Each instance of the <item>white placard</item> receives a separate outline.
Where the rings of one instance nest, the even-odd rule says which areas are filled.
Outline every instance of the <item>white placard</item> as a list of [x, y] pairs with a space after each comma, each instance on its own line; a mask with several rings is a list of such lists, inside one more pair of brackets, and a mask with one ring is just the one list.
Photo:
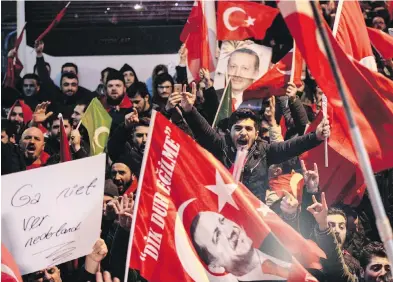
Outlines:
[[1, 231], [2, 241], [12, 254], [20, 269], [21, 274], [26, 274], [81, 257], [91, 253], [93, 247], [100, 234], [105, 175], [105, 154], [45, 167], [2, 176], [1, 199], [2, 208], [1, 212], [2, 220], [2, 226]]

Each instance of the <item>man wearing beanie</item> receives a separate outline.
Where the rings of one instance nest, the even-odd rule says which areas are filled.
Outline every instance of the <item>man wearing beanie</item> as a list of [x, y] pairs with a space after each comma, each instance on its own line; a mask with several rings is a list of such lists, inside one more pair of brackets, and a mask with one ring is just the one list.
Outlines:
[[109, 114], [112, 118], [112, 124], [111, 128], [114, 129], [123, 121], [126, 114], [132, 111], [132, 103], [126, 94], [126, 88], [125, 84], [124, 77], [121, 72], [117, 71], [112, 71], [108, 73], [107, 79], [106, 90], [106, 95], [101, 98], [101, 102]]
[[122, 73], [124, 77], [125, 83], [127, 89], [133, 84], [136, 82], [138, 82], [138, 79], [136, 74], [134, 70], [130, 65], [126, 64], [125, 63], [121, 69], [120, 68], [120, 73]]

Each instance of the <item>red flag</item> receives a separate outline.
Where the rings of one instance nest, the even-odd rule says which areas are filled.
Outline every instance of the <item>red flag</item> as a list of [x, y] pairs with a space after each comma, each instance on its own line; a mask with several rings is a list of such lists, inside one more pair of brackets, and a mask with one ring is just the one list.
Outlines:
[[234, 2], [218, 1], [217, 24], [217, 39], [222, 40], [242, 40], [253, 37], [260, 40], [264, 38], [267, 30], [271, 25], [273, 21], [279, 12], [279, 10], [265, 5], [251, 2]]
[[8, 249], [3, 245], [5, 244], [1, 244], [1, 281], [4, 282], [21, 282], [23, 281], [17, 265]]
[[72, 159], [72, 155], [71, 155], [69, 143], [67, 135], [65, 129], [62, 116], [60, 116], [60, 162], [64, 162], [71, 161]]
[[392, 0], [388, 0], [387, 3], [387, 9], [389, 13], [390, 17], [391, 22], [393, 19], [393, 2]]
[[376, 63], [373, 54], [369, 37], [368, 36], [367, 29], [362, 11], [357, 0], [351, 1], [340, 0], [337, 9], [336, 17], [333, 29], [333, 34], [336, 38], [339, 44], [347, 54], [371, 69], [377, 71]]
[[61, 20], [63, 18], [68, 7], [71, 2], [68, 2], [66, 6], [57, 14], [55, 18], [42, 34], [40, 34], [38, 38], [37, 37], [36, 42], [40, 41], [56, 26]]
[[200, 80], [199, 76], [199, 72], [201, 68], [206, 68], [211, 72], [215, 72], [215, 66], [212, 51], [211, 53], [209, 42], [209, 31], [207, 19], [205, 17], [203, 9], [203, 2], [196, 0], [189, 16], [187, 22], [184, 27], [180, 36], [180, 40], [185, 43], [186, 47], [188, 50], [188, 54], [187, 58], [188, 62], [188, 67], [192, 74], [194, 79], [198, 81]]
[[276, 177], [269, 179], [269, 186], [271, 190], [276, 192], [279, 197], [281, 197], [285, 196], [284, 190], [290, 193], [301, 202], [302, 200], [302, 193], [304, 185], [304, 179], [302, 174], [292, 171], [291, 173], [287, 174], [280, 175]]
[[367, 27], [369, 37], [371, 40], [372, 44], [380, 54], [385, 60], [393, 58], [393, 36], [391, 36], [380, 30]]
[[[202, 148], [191, 138], [166, 119], [161, 113], [153, 112], [148, 142], [141, 171], [140, 184], [137, 190], [136, 203], [131, 234], [130, 268], [140, 270], [142, 276], [149, 281], [211, 281], [217, 279], [237, 278], [241, 281], [281, 279], [291, 281], [306, 281], [307, 272], [294, 257], [298, 258], [304, 265], [309, 266], [315, 263], [319, 264], [319, 257], [325, 255], [316, 245], [306, 240], [282, 220], [264, 204], [260, 201], [242, 184], [236, 185], [231, 175], [225, 167], [208, 152]], [[257, 262], [252, 270], [246, 270], [255, 258]], [[248, 279], [251, 272], [256, 275], [253, 279]]]
[[18, 49], [22, 40], [23, 40], [23, 37], [26, 26], [27, 23], [26, 22], [20, 34], [15, 43], [15, 47], [13, 47], [17, 50], [15, 51], [18, 51]]
[[[343, 181], [341, 186], [330, 186], [329, 175], [320, 174], [326, 177], [328, 182], [322, 189], [326, 191], [327, 198], [330, 203], [342, 199], [335, 196], [345, 191], [348, 196], [348, 201], [354, 198], [361, 185], [358, 163], [350, 136], [350, 129], [343, 111], [341, 99], [334, 81], [333, 74], [320, 41], [317, 38], [317, 30], [310, 4], [306, 2], [292, 2], [280, 1], [278, 5], [289, 28], [313, 76], [328, 98], [328, 109], [334, 113], [329, 116], [332, 127], [332, 133], [329, 139], [329, 145], [336, 152], [343, 157], [342, 161], [347, 163], [335, 172], [342, 179], [354, 175], [354, 179]], [[379, 74], [372, 71], [362, 65], [355, 60], [351, 61], [339, 46], [328, 29], [331, 42], [346, 90], [349, 96], [349, 102], [363, 138], [367, 138], [365, 144], [374, 171], [378, 172], [393, 167], [393, 96], [392, 92], [393, 82]], [[341, 167], [329, 164], [329, 168], [333, 169]], [[331, 163], [331, 156], [329, 152], [329, 163]], [[320, 153], [321, 159], [324, 154]], [[352, 169], [347, 168], [353, 165]]]
[[[259, 99], [271, 96], [276, 96], [285, 95], [285, 88], [290, 80], [291, 72], [292, 68], [295, 68], [293, 80], [296, 85], [300, 87], [302, 83], [301, 78], [302, 70], [302, 66], [303, 60], [299, 48], [295, 48], [295, 60], [293, 60], [293, 49], [278, 62], [266, 73], [259, 79], [252, 84], [244, 91], [243, 96], [243, 101], [254, 99]], [[295, 62], [294, 66], [291, 65]]]

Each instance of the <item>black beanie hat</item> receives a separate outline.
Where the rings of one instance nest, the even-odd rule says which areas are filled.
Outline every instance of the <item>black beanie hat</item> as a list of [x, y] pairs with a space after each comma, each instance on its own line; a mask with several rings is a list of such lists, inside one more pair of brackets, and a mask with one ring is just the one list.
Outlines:
[[135, 73], [133, 69], [130, 65], [126, 64], [124, 64], [120, 70], [121, 73], [124, 74], [124, 72], [128, 71], [132, 71], [135, 75]]
[[114, 161], [113, 160], [113, 164], [117, 163], [121, 163], [124, 164], [130, 169], [131, 173], [132, 173], [136, 174], [134, 172], [136, 169], [136, 165], [137, 165], [134, 161], [130, 155], [122, 155]]
[[119, 193], [118, 188], [113, 182], [111, 179], [107, 179], [106, 181], [105, 179], [104, 194], [105, 195], [113, 197], [118, 196], [119, 196]]
[[116, 70], [112, 71], [111, 70], [108, 74], [107, 79], [107, 83], [111, 80], [118, 80], [122, 81], [125, 86], [125, 82], [124, 77], [122, 73]]

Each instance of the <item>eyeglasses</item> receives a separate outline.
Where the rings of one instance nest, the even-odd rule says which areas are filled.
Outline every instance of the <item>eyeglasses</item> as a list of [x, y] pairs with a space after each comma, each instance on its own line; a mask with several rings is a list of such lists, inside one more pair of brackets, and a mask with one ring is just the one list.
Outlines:
[[157, 88], [162, 90], [165, 89], [170, 89], [173, 87], [171, 86], [163, 86], [159, 85]]

